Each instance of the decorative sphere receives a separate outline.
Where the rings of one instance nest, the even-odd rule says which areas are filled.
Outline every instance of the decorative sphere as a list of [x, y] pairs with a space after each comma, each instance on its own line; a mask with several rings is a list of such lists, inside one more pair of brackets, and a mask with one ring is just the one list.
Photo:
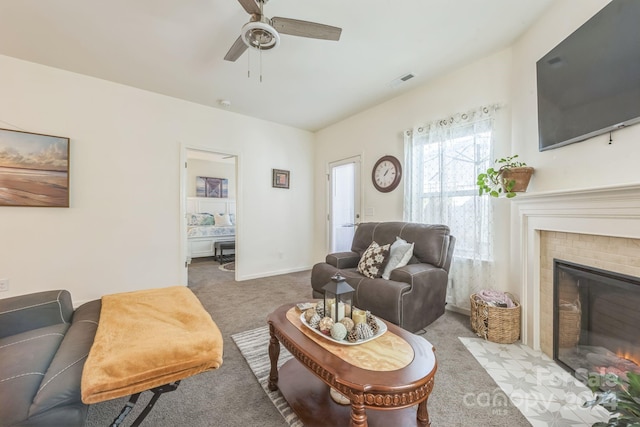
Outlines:
[[304, 312], [305, 318], [305, 319], [309, 324], [313, 316], [317, 314], [316, 309], [314, 308], [309, 308]]
[[333, 326], [334, 322], [332, 318], [330, 317], [323, 317], [320, 321], [318, 325], [319, 330], [323, 333], [328, 334], [329, 334], [332, 326]]
[[348, 332], [352, 330], [353, 329], [355, 325], [352, 319], [348, 317], [345, 317], [340, 320], [340, 323], [344, 325], [347, 331]]
[[343, 323], [338, 322], [340, 323], [336, 323], [330, 328], [331, 337], [336, 340], [340, 341], [344, 339], [345, 338], [347, 334], [347, 330]]

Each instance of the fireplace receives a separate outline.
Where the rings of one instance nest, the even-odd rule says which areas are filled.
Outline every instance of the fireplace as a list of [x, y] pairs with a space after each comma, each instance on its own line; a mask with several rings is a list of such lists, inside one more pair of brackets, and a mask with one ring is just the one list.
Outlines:
[[566, 261], [554, 259], [553, 266], [553, 354], [554, 360], [577, 377], [586, 379], [595, 374], [614, 374], [625, 377], [625, 373], [631, 371], [640, 373], [640, 333], [638, 327], [640, 323], [640, 278], [630, 276], [581, 265]]

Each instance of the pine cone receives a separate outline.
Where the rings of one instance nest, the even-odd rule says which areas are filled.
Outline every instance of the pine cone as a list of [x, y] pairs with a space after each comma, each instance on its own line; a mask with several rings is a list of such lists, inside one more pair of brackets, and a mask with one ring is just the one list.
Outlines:
[[374, 334], [377, 334], [379, 330], [379, 326], [377, 321], [376, 320], [373, 316], [369, 316], [368, 318], [367, 316], [367, 323], [372, 330]]
[[348, 332], [347, 337], [346, 336], [347, 341], [352, 342], [352, 343], [357, 341], [358, 339], [358, 333], [355, 327], [352, 330]]
[[358, 323], [360, 324], [357, 324], [354, 330], [356, 330], [358, 335], [358, 339], [366, 339], [371, 338], [375, 335], [374, 334], [371, 328], [368, 324], [362, 323]]
[[315, 310], [316, 308], [316, 312], [321, 316], [319, 317], [324, 317], [325, 310], [324, 309], [324, 302], [325, 301], [321, 300], [316, 304]]
[[321, 316], [316, 313], [313, 316], [308, 322], [310, 327], [316, 329], [318, 329], [318, 326], [321, 319]]

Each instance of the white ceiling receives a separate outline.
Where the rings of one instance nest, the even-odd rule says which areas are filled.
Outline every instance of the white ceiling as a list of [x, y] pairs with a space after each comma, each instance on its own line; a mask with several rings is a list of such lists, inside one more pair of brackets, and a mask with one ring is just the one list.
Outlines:
[[[96, 77], [219, 108], [222, 99], [231, 101], [230, 111], [313, 131], [320, 129], [417, 86], [447, 71], [510, 45], [554, 0], [271, 0], [265, 6], [265, 15], [299, 19], [342, 27], [342, 38], [337, 42], [282, 35], [280, 47], [262, 54], [262, 79], [260, 83], [260, 54], [255, 51], [247, 52], [236, 62], [223, 61], [224, 56], [249, 17], [237, 0], [0, 0], [0, 54]], [[411, 72], [417, 77], [395, 88], [390, 87], [390, 81]]]

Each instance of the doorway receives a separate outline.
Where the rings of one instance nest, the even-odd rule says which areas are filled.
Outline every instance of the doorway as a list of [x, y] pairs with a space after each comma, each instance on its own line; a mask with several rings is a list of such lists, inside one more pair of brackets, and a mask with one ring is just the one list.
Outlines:
[[213, 151], [206, 149], [183, 146], [181, 160], [183, 173], [181, 175], [181, 213], [182, 259], [184, 266], [183, 283], [189, 283], [189, 266], [194, 260], [223, 266], [233, 261], [233, 277], [238, 276], [235, 266], [237, 250], [237, 223], [236, 206], [238, 182], [238, 158], [236, 154]]
[[360, 193], [360, 169], [361, 161], [360, 156], [353, 157], [329, 163], [329, 211], [328, 218], [329, 240], [329, 253], [350, 251], [356, 227], [360, 221]]

